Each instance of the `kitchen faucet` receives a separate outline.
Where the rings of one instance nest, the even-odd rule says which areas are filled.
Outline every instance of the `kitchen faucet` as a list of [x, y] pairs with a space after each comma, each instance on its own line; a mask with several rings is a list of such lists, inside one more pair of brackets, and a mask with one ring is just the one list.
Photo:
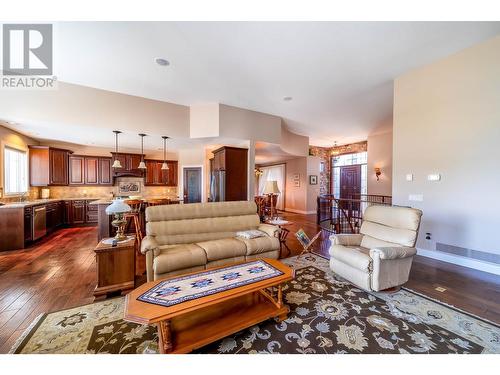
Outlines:
[[26, 200], [26, 198], [27, 192], [23, 192], [20, 196], [19, 198], [19, 202], [25, 202]]

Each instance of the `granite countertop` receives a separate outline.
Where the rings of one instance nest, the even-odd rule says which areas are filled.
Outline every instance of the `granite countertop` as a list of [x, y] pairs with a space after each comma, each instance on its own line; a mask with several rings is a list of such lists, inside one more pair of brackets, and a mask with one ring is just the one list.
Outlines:
[[98, 200], [101, 198], [79, 197], [72, 197], [68, 198], [46, 199], [38, 199], [21, 202], [10, 202], [3, 204], [5, 205], [0, 205], [0, 209], [5, 208], [21, 208], [30, 207], [38, 205], [41, 205], [49, 203], [62, 201], [85, 200]]

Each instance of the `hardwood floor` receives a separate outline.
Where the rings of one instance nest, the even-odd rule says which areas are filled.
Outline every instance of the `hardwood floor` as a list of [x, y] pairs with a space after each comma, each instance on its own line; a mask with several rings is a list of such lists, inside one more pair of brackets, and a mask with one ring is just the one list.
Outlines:
[[[6, 353], [22, 333], [39, 314], [70, 308], [94, 302], [93, 292], [96, 280], [95, 260], [93, 251], [97, 240], [97, 229], [93, 227], [61, 229], [35, 245], [24, 250], [5, 252], [0, 253], [0, 353]], [[410, 278], [407, 287], [425, 295], [439, 300], [500, 324], [500, 277], [482, 272], [422, 257], [417, 256], [414, 261]], [[284, 213], [286, 219], [294, 221], [294, 225], [288, 227], [291, 231], [287, 241], [293, 255], [297, 255], [301, 248], [293, 233], [302, 227], [311, 238], [319, 229], [315, 222], [315, 215], [307, 215]], [[329, 235], [326, 231], [315, 245], [315, 252], [328, 257]], [[446, 288], [442, 293], [435, 290], [438, 286]]]

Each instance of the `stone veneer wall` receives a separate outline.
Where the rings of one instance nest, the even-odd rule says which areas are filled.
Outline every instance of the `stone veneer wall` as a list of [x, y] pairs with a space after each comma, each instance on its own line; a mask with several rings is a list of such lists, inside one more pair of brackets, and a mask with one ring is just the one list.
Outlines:
[[331, 169], [331, 154], [335, 151], [337, 155], [353, 153], [363, 152], [367, 151], [367, 141], [333, 147], [329, 147], [309, 146], [309, 155], [319, 157], [324, 164], [325, 165], [324, 172], [320, 173], [319, 179], [320, 189], [320, 194], [322, 195], [330, 193]]

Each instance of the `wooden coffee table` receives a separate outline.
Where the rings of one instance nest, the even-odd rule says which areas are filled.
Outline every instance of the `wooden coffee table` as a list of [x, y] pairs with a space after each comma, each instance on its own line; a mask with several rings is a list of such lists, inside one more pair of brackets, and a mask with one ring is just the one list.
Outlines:
[[[176, 280], [183, 279], [190, 275], [194, 275], [206, 278], [206, 271], [230, 269], [236, 265], [221, 267], [166, 279], [149, 282], [136, 289], [127, 295], [124, 317], [125, 320], [141, 324], [156, 324], [158, 329], [160, 353], [188, 353], [203, 346], [261, 322], [270, 318], [275, 318], [279, 321], [286, 319], [289, 312], [289, 307], [283, 303], [282, 292], [282, 283], [292, 280], [294, 276], [294, 270], [275, 259], [259, 259], [282, 273], [281, 274], [223, 291], [178, 303], [170, 306], [163, 306], [138, 300], [138, 298], [159, 284], [167, 280]], [[258, 260], [249, 262], [239, 263], [243, 265], [254, 263]]]

